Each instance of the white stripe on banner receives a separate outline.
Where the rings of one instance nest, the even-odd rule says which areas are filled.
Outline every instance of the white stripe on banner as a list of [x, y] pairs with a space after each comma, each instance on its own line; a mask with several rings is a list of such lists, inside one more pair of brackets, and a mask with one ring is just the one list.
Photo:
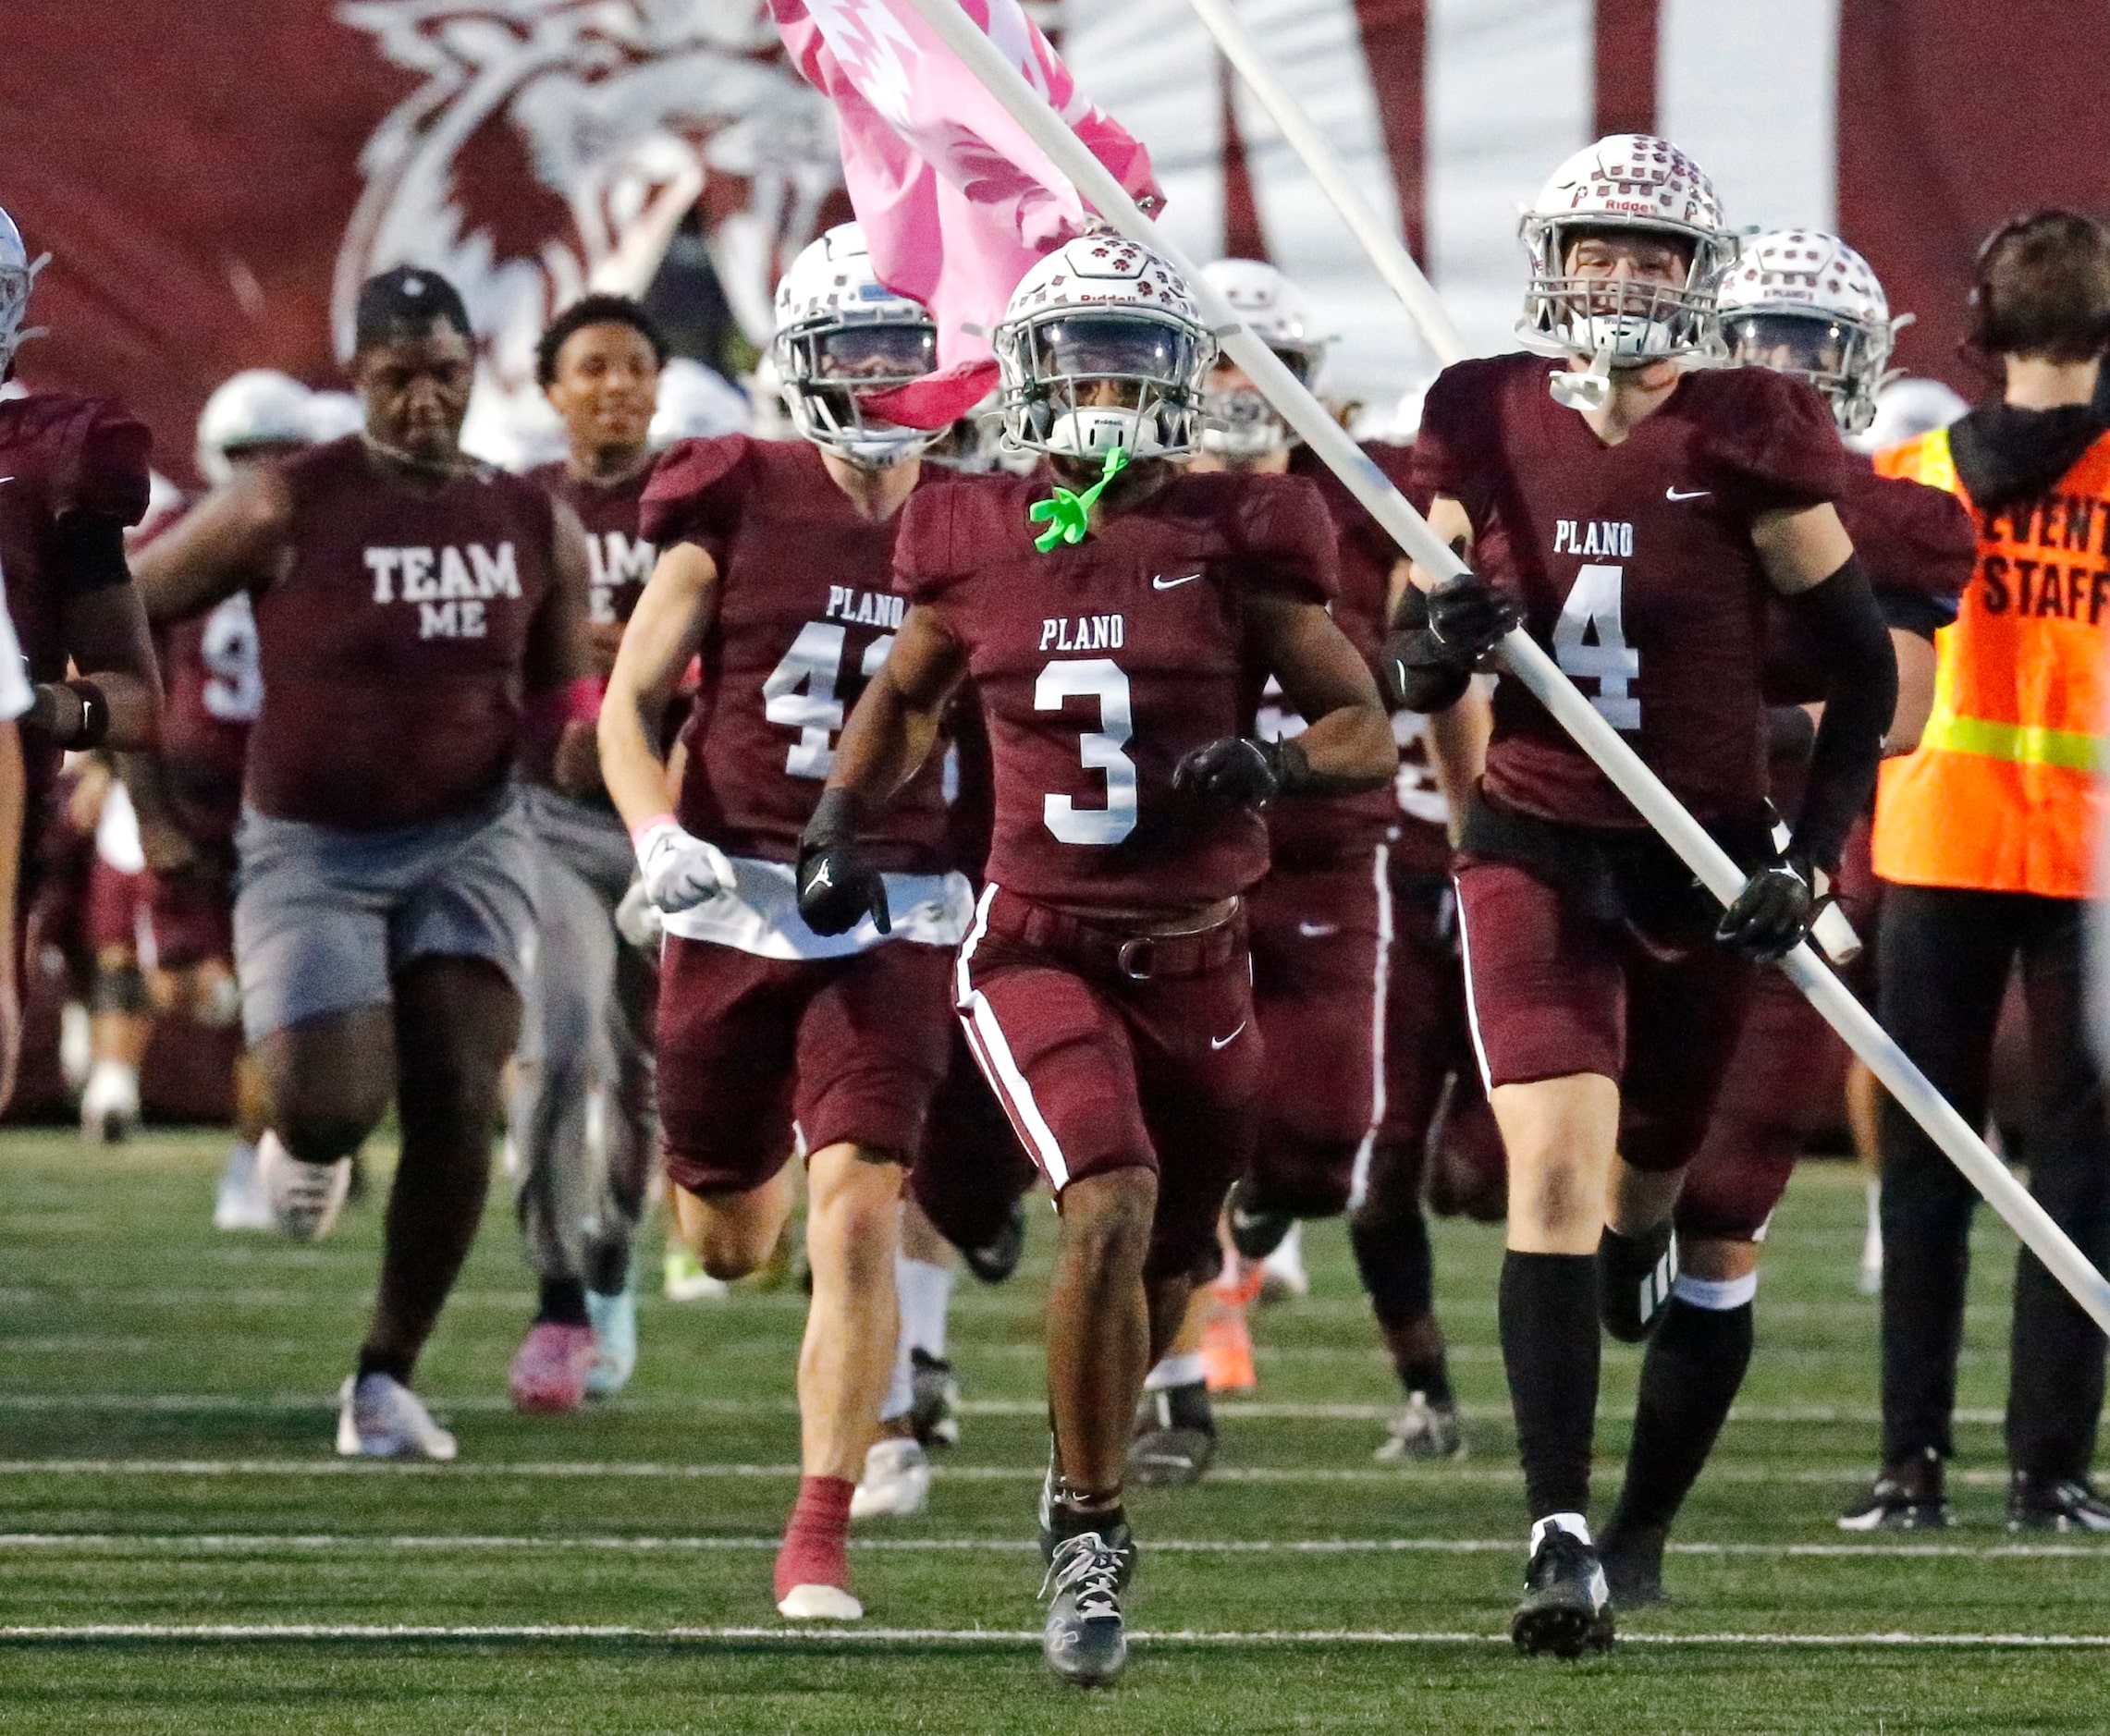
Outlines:
[[1433, 279], [1473, 353], [1494, 354], [1516, 348], [1511, 330], [1520, 312], [1527, 274], [1516, 234], [1517, 218], [1560, 162], [1589, 141], [1594, 116], [1593, 0], [1429, 0], [1425, 81], [1427, 92], [1427, 215]]
[[1834, 226], [1836, 220], [1836, 116], [1840, 0], [1748, 0], [1732, 6], [1718, 0], [1662, 0], [1659, 42], [1658, 128], [1695, 158], [1714, 181], [1731, 227]]
[[[1236, 87], [1237, 116], [1269, 251], [1311, 299], [1323, 333], [1334, 340], [1318, 384], [1331, 396], [1356, 399], [1388, 420], [1401, 396], [1433, 376], [1437, 363], [1295, 152], [1282, 140], [1264, 106], [1241, 84]], [[1269, 62], [1334, 150], [1357, 190], [1396, 234], [1399, 228], [1398, 203], [1371, 80], [1352, 0], [1240, 0], [1239, 17], [1266, 50]]]
[[1163, 221], [1173, 239], [1201, 261], [1216, 258], [1222, 242], [1222, 138], [1217, 50], [1187, 0], [1064, 0], [1061, 54], [1079, 88], [1146, 145], [1167, 202]]
[[1347, 1209], [1352, 1213], [1360, 1209], [1367, 1198], [1369, 1173], [1376, 1140], [1387, 1114], [1385, 1059], [1387, 1052], [1387, 1019], [1391, 958], [1395, 932], [1389, 869], [1390, 845], [1379, 844], [1374, 854], [1374, 879], [1379, 918], [1374, 965], [1370, 1056], [1372, 1066], [1371, 1112], [1369, 1124], [1354, 1157]]

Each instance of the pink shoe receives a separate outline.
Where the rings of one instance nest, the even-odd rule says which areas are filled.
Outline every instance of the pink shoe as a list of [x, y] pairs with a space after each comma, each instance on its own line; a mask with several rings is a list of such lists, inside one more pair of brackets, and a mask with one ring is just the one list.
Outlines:
[[517, 1409], [533, 1412], [566, 1412], [578, 1409], [583, 1400], [587, 1378], [596, 1357], [596, 1339], [591, 1326], [540, 1322], [532, 1326], [511, 1364], [509, 1386]]

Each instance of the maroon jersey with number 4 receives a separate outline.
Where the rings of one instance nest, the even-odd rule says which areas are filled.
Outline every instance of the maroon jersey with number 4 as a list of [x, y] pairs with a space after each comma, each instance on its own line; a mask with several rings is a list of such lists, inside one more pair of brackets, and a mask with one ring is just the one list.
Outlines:
[[281, 467], [293, 499], [288, 568], [262, 588], [253, 602], [264, 695], [249, 744], [248, 799], [264, 814], [363, 832], [427, 823], [470, 812], [507, 782], [523, 741], [526, 695], [557, 690], [576, 674], [576, 607], [556, 579], [554, 507], [547, 494], [529, 480], [478, 464], [435, 489], [413, 486], [383, 469], [356, 434], [307, 451]]
[[651, 572], [655, 545], [640, 531], [643, 496], [653, 469], [650, 463], [622, 481], [607, 483], [576, 478], [561, 460], [532, 471], [528, 475], [574, 511], [586, 533], [590, 566], [589, 622], [599, 625], [628, 622]]
[[[1685, 373], [1667, 401], [1616, 446], [1607, 446], [1577, 413], [1552, 401], [1547, 385], [1559, 362], [1522, 354], [1454, 364], [1430, 387], [1414, 455], [1417, 494], [1457, 498], [1473, 521], [1475, 568], [1522, 602], [1526, 626], [1672, 790], [1703, 821], [1752, 814], [1766, 795], [1761, 677], [1770, 586], [1750, 539], [1751, 520], [1765, 512], [1837, 500], [1848, 485], [1848, 460], [1825, 404], [1806, 383], [1760, 369], [1706, 370]], [[1483, 789], [1497, 804], [1561, 823], [1638, 828], [1636, 812], [1518, 681], [1500, 682]]]
[[1175, 911], [1210, 903], [1251, 886], [1269, 867], [1267, 828], [1257, 812], [1210, 810], [1174, 795], [1171, 774], [1187, 751], [1240, 731], [1254, 686], [1243, 608], [1248, 594], [1267, 590], [1323, 605], [1337, 589], [1334, 535], [1316, 490], [1301, 478], [1218, 474], [1177, 475], [1144, 502], [1102, 521], [1082, 543], [1037, 553], [1027, 511], [1048, 490], [1046, 480], [989, 478], [931, 490], [910, 503], [895, 560], [897, 588], [963, 648], [990, 736], [995, 794], [988, 879], [1027, 898], [1082, 910]]
[[[734, 435], [680, 443], [663, 456], [644, 495], [642, 530], [656, 547], [692, 542], [709, 554], [718, 574], [717, 615], [701, 652], [701, 682], [682, 735], [688, 756], [677, 813], [683, 826], [735, 856], [791, 862], [833, 764], [835, 740], [866, 681], [883, 664], [905, 609], [889, 581], [903, 509], [883, 524], [865, 520], [830, 477], [816, 448], [804, 442], [769, 442]], [[936, 873], [949, 866], [940, 764], [937, 756], [896, 800], [874, 815], [867, 839], [875, 865], [887, 872]], [[937, 472], [926, 468], [914, 502]]]

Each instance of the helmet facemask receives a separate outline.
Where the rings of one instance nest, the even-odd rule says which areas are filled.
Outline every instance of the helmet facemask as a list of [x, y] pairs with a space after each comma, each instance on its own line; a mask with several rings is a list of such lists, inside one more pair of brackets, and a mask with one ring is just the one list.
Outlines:
[[785, 402], [793, 427], [803, 438], [868, 469], [881, 469], [918, 453], [939, 437], [938, 433], [905, 427], [880, 420], [866, 410], [865, 399], [907, 385], [929, 373], [936, 365], [937, 334], [934, 323], [918, 309], [919, 318], [851, 321], [833, 316], [780, 331], [773, 344]]
[[1826, 310], [1785, 305], [1736, 310], [1723, 316], [1722, 328], [1733, 361], [1738, 365], [1762, 367], [1807, 380], [1827, 399], [1842, 434], [1863, 433], [1874, 419], [1876, 395], [1883, 383], [1893, 343], [1889, 325], [1875, 327]]
[[25, 264], [0, 263], [0, 380], [8, 376], [15, 353], [20, 345], [43, 334], [43, 328], [25, 328], [23, 324], [36, 276], [51, 258], [48, 252]]
[[[1720, 359], [1721, 346], [1714, 324], [1714, 284], [1735, 251], [1731, 238], [1639, 221], [1622, 223], [1594, 216], [1576, 221], [1527, 216], [1522, 229], [1535, 268], [1516, 332], [1528, 347], [1540, 353], [1583, 357], [1613, 368], [1644, 366], [1652, 361], [1680, 358]], [[1641, 277], [1620, 278], [1574, 273], [1568, 262], [1572, 249], [1592, 237], [1636, 234], [1686, 251], [1682, 280], [1675, 284]]]
[[[1295, 446], [1300, 438], [1257, 386], [1246, 381], [1234, 385], [1217, 385], [1213, 372], [1202, 393], [1203, 424], [1200, 442], [1202, 451], [1232, 462], [1254, 462]], [[1300, 383], [1308, 386], [1319, 360], [1319, 351], [1270, 345], [1270, 349]]]
[[1001, 376], [1000, 402], [1007, 437], [1014, 446], [1062, 457], [1094, 459], [1119, 445], [1136, 459], [1182, 457], [1193, 450], [1201, 435], [1202, 383], [1216, 355], [1215, 339], [1206, 329], [1170, 312], [1126, 307], [1055, 307], [999, 327], [994, 341]]

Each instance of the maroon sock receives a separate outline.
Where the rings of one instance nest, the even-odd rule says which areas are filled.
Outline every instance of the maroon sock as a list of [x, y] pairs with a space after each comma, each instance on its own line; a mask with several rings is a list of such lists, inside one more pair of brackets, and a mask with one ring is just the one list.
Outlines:
[[846, 1547], [851, 1501], [856, 1485], [849, 1478], [804, 1475], [775, 1566], [775, 1595], [779, 1602], [799, 1584], [823, 1584], [848, 1589]]

